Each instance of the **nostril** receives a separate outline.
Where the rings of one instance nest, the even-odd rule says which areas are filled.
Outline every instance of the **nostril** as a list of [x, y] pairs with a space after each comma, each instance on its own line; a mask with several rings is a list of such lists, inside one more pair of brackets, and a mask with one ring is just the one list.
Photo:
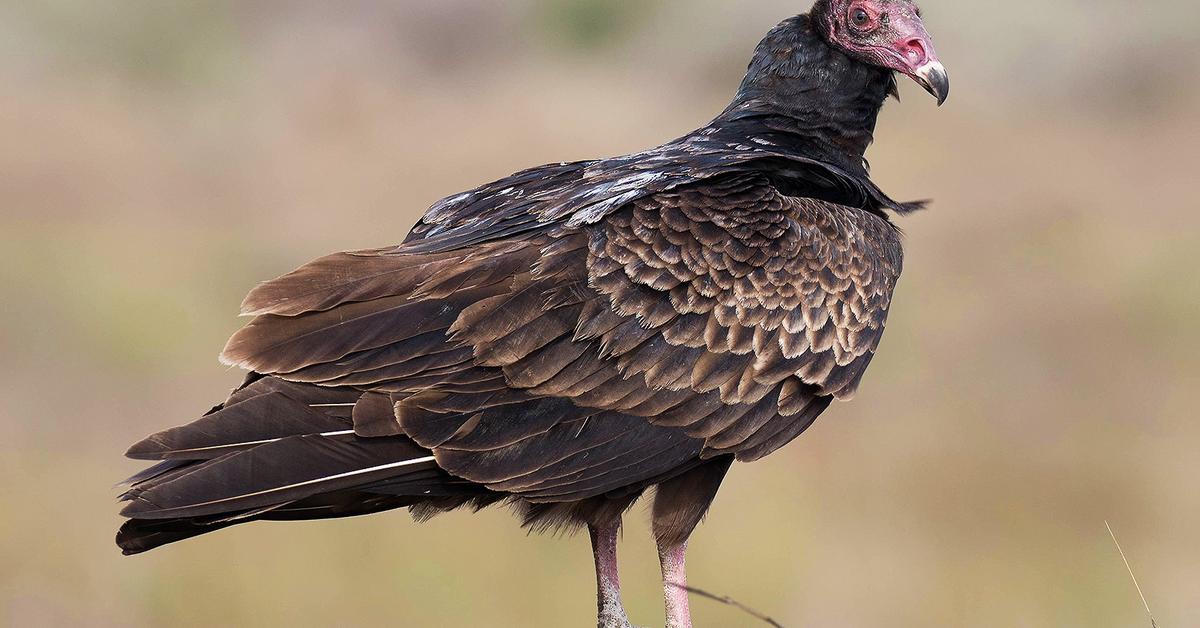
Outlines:
[[926, 47], [923, 41], [918, 38], [913, 38], [904, 43], [903, 49], [903, 53], [907, 60], [915, 67], [919, 67], [925, 63], [927, 59]]

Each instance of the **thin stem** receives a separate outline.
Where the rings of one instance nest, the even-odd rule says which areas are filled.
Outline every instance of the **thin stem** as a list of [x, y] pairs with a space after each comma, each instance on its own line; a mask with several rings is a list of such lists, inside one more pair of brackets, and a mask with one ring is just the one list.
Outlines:
[[1157, 624], [1143, 592], [1140, 586], [1129, 562], [1109, 522], [1106, 519], [1105, 524], [1120, 554], [1129, 574], [1142, 601], [1153, 628], [1157, 628]]
[[782, 624], [770, 617], [754, 609], [735, 600], [728, 596], [721, 596], [690, 586], [681, 586], [679, 587], [693, 594], [734, 607], [776, 628], [783, 628]]

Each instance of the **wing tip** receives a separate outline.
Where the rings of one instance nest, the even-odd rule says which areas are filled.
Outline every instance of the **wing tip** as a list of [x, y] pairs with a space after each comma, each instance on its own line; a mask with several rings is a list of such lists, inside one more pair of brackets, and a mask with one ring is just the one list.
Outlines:
[[124, 454], [126, 458], [137, 460], [146, 460], [148, 461], [161, 460], [164, 447], [151, 436], [140, 441], [129, 447]]
[[285, 297], [264, 297], [259, 294], [269, 284], [265, 283], [257, 287], [248, 294], [239, 306], [238, 318], [251, 318], [271, 314], [278, 314], [283, 315], [283, 307], [289, 299]]
[[148, 516], [160, 509], [160, 508], [146, 501], [140, 496], [129, 499], [119, 513], [120, 516], [133, 520], [152, 518]]
[[246, 370], [253, 370], [243, 365], [243, 360], [235, 355], [228, 345], [218, 356], [219, 363], [224, 366], [242, 368]]
[[262, 369], [257, 367], [262, 366], [254, 363], [251, 355], [247, 353], [242, 345], [244, 344], [243, 335], [249, 327], [245, 327], [234, 334], [229, 340], [218, 356], [219, 363], [227, 367], [238, 368], [248, 371], [267, 373]]

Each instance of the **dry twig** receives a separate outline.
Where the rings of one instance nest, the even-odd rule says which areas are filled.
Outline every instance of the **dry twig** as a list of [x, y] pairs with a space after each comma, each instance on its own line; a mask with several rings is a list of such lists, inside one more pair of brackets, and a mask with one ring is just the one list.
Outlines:
[[1145, 597], [1127, 558], [1109, 522], [1106, 519], [1105, 524], [1122, 558], [1149, 617], [1153, 628], [1158, 628], [1157, 624]]
[[675, 585], [693, 594], [734, 607], [776, 628], [783, 628], [782, 624], [770, 617], [727, 596], [720, 596], [694, 587], [688, 586]]

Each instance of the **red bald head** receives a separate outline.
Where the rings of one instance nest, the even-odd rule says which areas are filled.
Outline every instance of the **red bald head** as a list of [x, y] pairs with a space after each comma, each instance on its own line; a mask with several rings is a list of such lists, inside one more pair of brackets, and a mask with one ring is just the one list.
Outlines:
[[930, 36], [926, 30], [918, 6], [910, 0], [818, 0], [812, 11], [812, 18], [827, 40], [848, 55], [862, 62], [900, 72], [911, 77], [938, 99], [939, 106], [946, 100], [949, 90], [949, 82], [945, 70], [937, 56]]

